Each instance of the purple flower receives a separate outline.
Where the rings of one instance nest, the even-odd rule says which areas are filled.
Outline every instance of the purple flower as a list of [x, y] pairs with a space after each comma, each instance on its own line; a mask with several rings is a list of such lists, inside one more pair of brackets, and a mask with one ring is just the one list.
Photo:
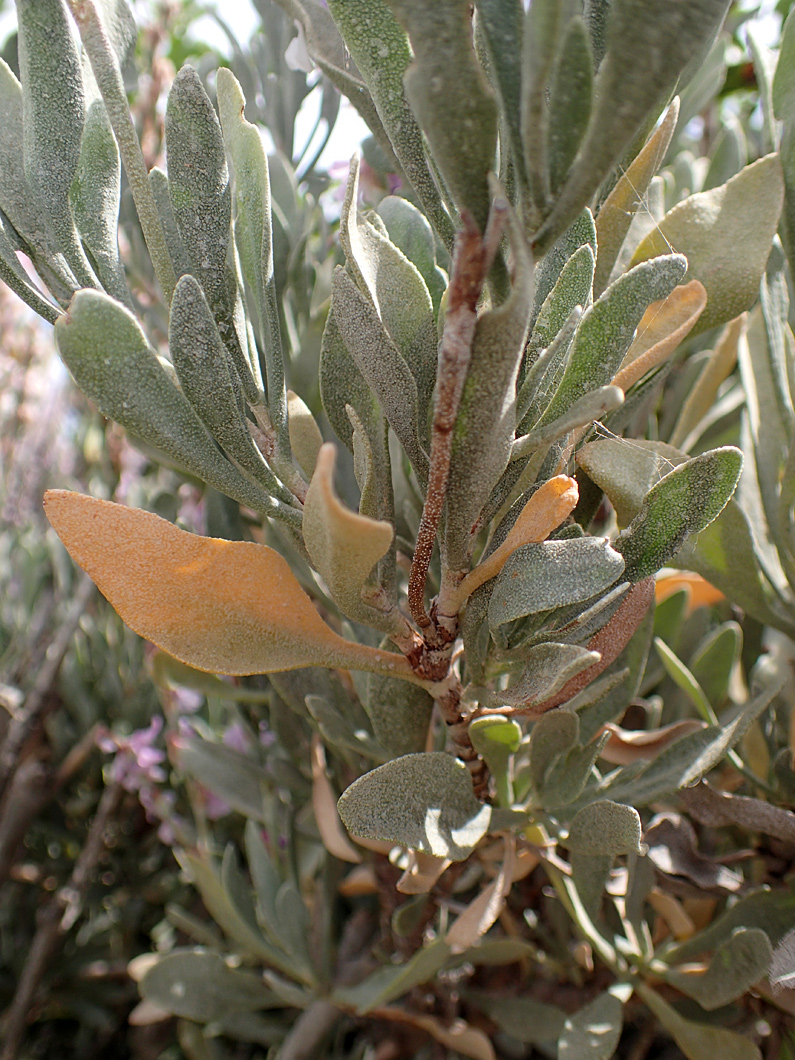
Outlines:
[[163, 728], [163, 718], [158, 716], [153, 718], [149, 726], [145, 729], [137, 730], [128, 736], [120, 736], [104, 729], [97, 735], [97, 742], [100, 748], [107, 753], [116, 753], [110, 771], [111, 779], [121, 784], [124, 789], [131, 792], [137, 792], [147, 785], [162, 783], [166, 778], [166, 774], [161, 765], [165, 760], [166, 756], [164, 751], [154, 745]]

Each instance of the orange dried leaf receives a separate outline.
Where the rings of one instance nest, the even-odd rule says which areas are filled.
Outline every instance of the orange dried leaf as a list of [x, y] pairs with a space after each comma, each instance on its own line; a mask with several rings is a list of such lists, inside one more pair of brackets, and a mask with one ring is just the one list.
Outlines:
[[368, 1013], [371, 1017], [409, 1024], [424, 1030], [440, 1044], [460, 1055], [475, 1060], [496, 1060], [494, 1049], [489, 1039], [484, 1032], [459, 1019], [448, 1025], [436, 1017], [421, 1015], [390, 1006], [375, 1009]]
[[657, 577], [655, 588], [655, 598], [657, 605], [677, 591], [683, 588], [687, 589], [689, 593], [688, 613], [699, 607], [716, 604], [725, 599], [725, 595], [709, 583], [700, 575], [693, 573], [679, 571]]
[[312, 739], [312, 803], [316, 821], [321, 839], [327, 851], [338, 859], [355, 864], [361, 863], [362, 857], [350, 841], [340, 819], [337, 807], [338, 796], [334, 792], [326, 772], [325, 748], [316, 733]]
[[620, 369], [613, 379], [612, 384], [626, 391], [648, 372], [663, 362], [673, 353], [696, 324], [707, 303], [707, 291], [697, 279], [678, 287], [664, 300], [651, 304], [643, 317], [638, 328], [637, 336], [629, 350]]
[[75, 562], [83, 568], [130, 627], [168, 653], [199, 670], [236, 675], [273, 672], [308, 666], [363, 669], [412, 679], [413, 675], [404, 657], [344, 640], [324, 623], [281, 555], [268, 547], [250, 542], [233, 542], [190, 534], [153, 514], [71, 492], [58, 490], [45, 493], [45, 513]]
[[544, 541], [553, 530], [570, 515], [578, 501], [578, 487], [575, 480], [565, 475], [559, 475], [548, 480], [529, 498], [503, 543], [464, 578], [445, 606], [445, 613], [456, 614], [465, 601], [476, 589], [499, 574], [511, 554], [522, 545]]

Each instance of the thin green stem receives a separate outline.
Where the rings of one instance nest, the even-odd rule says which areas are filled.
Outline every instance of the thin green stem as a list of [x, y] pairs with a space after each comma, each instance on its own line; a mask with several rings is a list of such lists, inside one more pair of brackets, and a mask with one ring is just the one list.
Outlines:
[[70, 11], [78, 27], [83, 45], [88, 56], [113, 129], [157, 279], [169, 305], [177, 282], [137, 134], [134, 127], [118, 63], [93, 0], [67, 0]]

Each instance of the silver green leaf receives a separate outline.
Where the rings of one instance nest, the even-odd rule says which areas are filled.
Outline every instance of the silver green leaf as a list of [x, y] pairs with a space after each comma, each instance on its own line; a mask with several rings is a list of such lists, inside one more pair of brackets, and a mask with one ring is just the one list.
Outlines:
[[[335, 270], [332, 285], [332, 311], [335, 325], [345, 347], [359, 372], [379, 401], [389, 422], [421, 479], [427, 476], [428, 459], [419, 439], [419, 407], [417, 383], [400, 350], [387, 333], [371, 299], [362, 293], [341, 265]], [[354, 402], [350, 402], [358, 413], [359, 409]]]
[[414, 58], [404, 77], [406, 96], [429, 144], [432, 156], [458, 208], [470, 210], [482, 232], [487, 222], [490, 198], [488, 175], [493, 168], [497, 141], [497, 103], [473, 49], [468, 0], [449, 0], [443, 3], [428, 4], [425, 0], [388, 0], [396, 15], [408, 31]]
[[69, 205], [69, 192], [78, 169], [85, 114], [85, 91], [80, 59], [63, 0], [17, 0], [19, 59], [23, 99], [23, 158], [25, 175], [38, 205], [44, 213], [57, 241], [80, 285], [97, 288], [98, 282], [82, 250]]
[[569, 826], [569, 834], [564, 844], [570, 849], [585, 855], [627, 855], [639, 852], [642, 828], [639, 813], [631, 806], [607, 800], [599, 800], [579, 810]]
[[257, 128], [243, 118], [243, 109], [245, 102], [241, 88], [231, 71], [220, 68], [217, 77], [217, 97], [224, 140], [231, 159], [234, 172], [235, 235], [242, 271], [256, 307], [259, 341], [265, 359], [267, 400], [270, 417], [277, 434], [277, 444], [282, 452], [290, 452], [283, 356], [273, 264], [270, 185], [268, 163], [262, 139]]
[[555, 63], [549, 87], [549, 148], [550, 187], [553, 195], [560, 189], [576, 156], [582, 140], [586, 132], [591, 114], [593, 87], [593, 58], [588, 33], [581, 17], [570, 18]]
[[151, 348], [135, 317], [122, 305], [100, 292], [80, 291], [73, 299], [67, 314], [58, 320], [55, 333], [59, 352], [82, 391], [108, 416], [218, 490], [264, 514], [282, 518], [299, 526], [301, 514], [282, 505], [248, 480], [220, 453], [208, 432], [181, 391], [176, 387]]
[[572, 540], [548, 541], [521, 546], [512, 553], [497, 579], [489, 604], [489, 624], [492, 629], [521, 617], [586, 600], [602, 592], [614, 583], [624, 571], [624, 560], [611, 546], [607, 539], [586, 537]]
[[140, 991], [143, 998], [163, 1012], [203, 1024], [224, 1018], [231, 1012], [252, 1012], [272, 1007], [276, 999], [257, 974], [230, 967], [218, 952], [202, 949], [176, 950], [159, 957], [140, 982]]
[[96, 98], [87, 108], [77, 169], [70, 190], [69, 199], [75, 223], [85, 246], [93, 258], [99, 279], [107, 293], [131, 307], [131, 297], [119, 255], [117, 237], [121, 176], [121, 167], [118, 148], [102, 101]]
[[366, 82], [380, 119], [389, 138], [396, 157], [417, 194], [428, 216], [448, 244], [452, 244], [452, 224], [443, 204], [424, 151], [422, 134], [406, 97], [404, 77], [411, 61], [411, 52], [405, 32], [399, 25], [385, 0], [330, 0], [329, 9], [344, 37], [345, 44]]
[[596, 101], [588, 132], [577, 159], [548, 219], [535, 237], [542, 250], [553, 242], [589, 200], [611, 168], [646, 124], [652, 124], [671, 95], [684, 68], [708, 48], [728, 9], [728, 0], [695, 0], [685, 3], [659, 5], [655, 0], [612, 0], [606, 26], [607, 51], [600, 65], [594, 93]]
[[649, 305], [668, 296], [687, 271], [687, 261], [681, 254], [661, 256], [637, 266], [616, 280], [584, 314], [574, 339], [563, 376], [553, 397], [536, 426], [543, 426], [557, 418], [584, 394], [611, 382], [632, 342], [636, 329]]
[[249, 432], [243, 410], [242, 393], [227, 350], [221, 339], [214, 319], [202, 289], [192, 275], [184, 275], [179, 280], [172, 299], [169, 323], [169, 348], [182, 390], [195, 411], [226, 454], [269, 492], [287, 504], [292, 503], [293, 497], [271, 471]]
[[536, 702], [543, 702], [562, 688], [574, 676], [599, 661], [600, 655], [575, 644], [566, 644], [547, 641], [532, 646], [524, 653], [525, 667], [518, 681], [500, 694], [501, 700], [513, 706], [529, 706]]
[[688, 264], [687, 279], [699, 279], [708, 293], [707, 305], [690, 335], [695, 335], [724, 323], [750, 308], [755, 300], [777, 227], [784, 194], [781, 160], [777, 154], [770, 154], [746, 167], [725, 184], [693, 195], [676, 205], [638, 246], [632, 258], [633, 265], [672, 249], [686, 256]]
[[672, 967], [666, 974], [666, 980], [684, 993], [693, 998], [707, 1011], [713, 1011], [735, 1000], [766, 975], [772, 956], [772, 947], [767, 934], [759, 928], [740, 928], [718, 947], [705, 971], [701, 974], [692, 975]]
[[447, 286], [447, 276], [437, 263], [436, 248], [433, 232], [425, 216], [414, 206], [404, 198], [397, 196], [386, 196], [378, 205], [377, 212], [386, 227], [390, 240], [416, 268], [422, 277], [432, 300], [434, 317], [438, 317], [441, 299]]
[[353, 836], [390, 841], [423, 853], [453, 860], [464, 860], [487, 831], [492, 808], [479, 802], [474, 796], [469, 772], [464, 764], [445, 753], [434, 752], [426, 754], [410, 754], [386, 763], [355, 781], [341, 796], [338, 807], [343, 822]]
[[612, 1057], [620, 1039], [623, 1023], [623, 1006], [619, 998], [608, 991], [599, 995], [585, 1007], [566, 1019], [563, 1029], [558, 1040], [557, 1060], [608, 1060]]
[[701, 532], [720, 514], [735, 490], [742, 467], [742, 453], [731, 446], [706, 452], [680, 465], [663, 477], [648, 493], [637, 515], [615, 541], [615, 547], [623, 555], [626, 565], [626, 579], [637, 582], [657, 571], [675, 555], [689, 535]]
[[433, 698], [421, 687], [380, 674], [368, 674], [364, 705], [373, 727], [374, 735], [383, 748], [392, 756], [396, 757], [423, 750], [426, 745], [433, 706]]

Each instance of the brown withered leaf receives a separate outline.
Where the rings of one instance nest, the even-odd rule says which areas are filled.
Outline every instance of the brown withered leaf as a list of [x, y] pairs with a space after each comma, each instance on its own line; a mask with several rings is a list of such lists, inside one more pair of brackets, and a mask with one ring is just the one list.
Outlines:
[[502, 911], [513, 880], [516, 844], [515, 837], [506, 834], [504, 841], [504, 859], [497, 876], [470, 904], [456, 919], [444, 938], [454, 954], [463, 953], [478, 942], [481, 937], [492, 927]]
[[601, 757], [612, 764], [625, 765], [638, 760], [651, 760], [677, 740], [696, 730], [705, 728], [707, 723], [694, 719], [686, 719], [660, 728], [648, 730], [626, 730], [613, 723], [606, 723], [599, 732], [610, 732], [610, 739], [601, 752]]
[[739, 825], [753, 832], [759, 832], [773, 836], [789, 843], [795, 843], [795, 813], [756, 798], [735, 795], [718, 791], [702, 780], [697, 786], [683, 789], [679, 794], [690, 815], [702, 824], [713, 827]]
[[716, 861], [705, 856], [698, 849], [696, 834], [690, 822], [679, 814], [667, 813], [655, 816], [643, 836], [643, 842], [648, 846], [648, 855], [654, 865], [660, 880], [668, 892], [684, 897], [700, 897], [706, 894], [737, 893], [743, 885], [743, 878]]

